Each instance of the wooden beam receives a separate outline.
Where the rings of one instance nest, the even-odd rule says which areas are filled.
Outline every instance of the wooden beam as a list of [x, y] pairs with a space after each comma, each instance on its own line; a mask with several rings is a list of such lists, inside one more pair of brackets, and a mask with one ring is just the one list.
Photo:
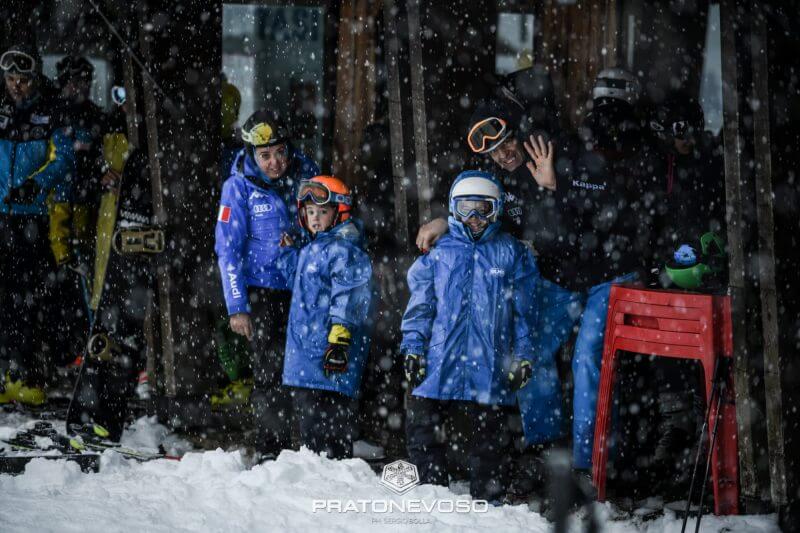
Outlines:
[[400, 74], [399, 69], [399, 52], [400, 48], [397, 27], [398, 21], [395, 0], [384, 0], [383, 6], [384, 12], [384, 18], [388, 96], [389, 122], [393, 185], [395, 198], [394, 211], [397, 236], [397, 241], [408, 247], [410, 243], [409, 235], [407, 197], [406, 190], [407, 179], [405, 169], [405, 152], [404, 148]]
[[337, 65], [337, 75], [334, 146], [335, 147], [334, 168], [336, 175], [353, 184], [362, 174], [359, 170], [359, 152], [363, 133], [367, 125], [374, 120], [374, 109], [375, 77], [374, 69], [375, 59], [375, 16], [380, 5], [377, 0], [343, 0], [340, 14]]
[[755, 168], [755, 188], [759, 246], [758, 269], [762, 324], [767, 436], [770, 471], [771, 498], [773, 505], [778, 506], [787, 503], [782, 400], [781, 365], [778, 341], [778, 317], [775, 269], [775, 257], [771, 147], [770, 136], [770, 105], [767, 26], [765, 13], [757, 9], [753, 19], [751, 46], [753, 81], [753, 117]]
[[[147, 133], [147, 144], [151, 181], [152, 198], [155, 222], [158, 227], [166, 228], [167, 216], [163, 200], [163, 188], [159, 156], [159, 142], [157, 117], [158, 109], [156, 102], [156, 88], [148, 75], [142, 75], [143, 96], [145, 111], [145, 122]], [[171, 283], [169, 270], [168, 253], [164, 252], [156, 256], [156, 268], [161, 326], [162, 359], [164, 372], [165, 397], [174, 398], [177, 394], [177, 386], [175, 376], [175, 365], [170, 295]], [[140, 16], [139, 40], [144, 62], [148, 66], [150, 59], [150, 47], [145, 30], [147, 23], [142, 12]]]
[[741, 162], [743, 141], [740, 136], [739, 85], [737, 42], [737, 0], [720, 0], [723, 95], [723, 130], [727, 228], [729, 267], [729, 289], [732, 301], [732, 313], [734, 345], [734, 374], [738, 435], [740, 485], [743, 497], [759, 498], [754, 451], [752, 409], [753, 401], [750, 388], [749, 353], [745, 327], [748, 319], [746, 303], [744, 238], [742, 208], [742, 181]]
[[427, 122], [427, 116], [425, 104], [425, 90], [424, 67], [422, 48], [422, 33], [420, 13], [420, 0], [408, 0], [407, 6], [408, 16], [409, 52], [415, 148], [416, 171], [418, 200], [418, 211], [420, 225], [431, 220], [431, 200], [433, 193], [429, 172]]
[[537, 45], [536, 60], [546, 66], [550, 71], [556, 86], [561, 88], [557, 102], [567, 127], [576, 128], [584, 117], [584, 106], [589, 99], [595, 76], [601, 69], [618, 65], [617, 35], [618, 21], [617, 0], [592, 0], [586, 5], [560, 5], [554, 0], [548, 0], [541, 11], [542, 43]]

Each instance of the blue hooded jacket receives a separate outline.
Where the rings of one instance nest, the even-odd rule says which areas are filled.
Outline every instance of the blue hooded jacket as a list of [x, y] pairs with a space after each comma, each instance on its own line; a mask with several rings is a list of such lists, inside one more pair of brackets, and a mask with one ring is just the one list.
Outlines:
[[283, 233], [296, 233], [298, 229], [294, 193], [295, 186], [302, 180], [311, 178], [319, 174], [319, 169], [315, 163], [301, 153], [294, 151], [287, 171], [279, 180], [271, 181], [259, 168], [246, 149], [241, 149], [231, 168], [231, 176], [224, 182], [215, 234], [215, 251], [217, 255], [228, 315], [249, 311], [247, 288], [251, 286], [278, 289], [288, 289], [289, 285], [275, 264], [279, 254], [279, 242]]
[[[370, 260], [362, 247], [362, 230], [358, 222], [351, 218], [327, 231], [318, 233], [312, 241], [300, 250], [292, 247], [283, 248], [278, 264], [291, 284], [293, 294], [290, 308], [283, 376], [284, 385], [333, 391], [352, 397], [358, 397], [360, 384], [369, 349], [369, 329], [367, 324], [371, 298], [370, 282], [372, 273]], [[342, 373], [333, 373], [327, 378], [323, 371], [323, 356], [328, 344], [328, 334], [333, 324], [344, 325], [352, 335], [347, 371]]]
[[[425, 380], [413, 390], [413, 395], [435, 399], [471, 401], [483, 404], [513, 405], [517, 399], [509, 386], [508, 371], [513, 360], [529, 360], [536, 363], [532, 348], [532, 330], [537, 321], [537, 291], [539, 275], [533, 256], [521, 242], [500, 230], [498, 222], [492, 222], [475, 242], [464, 224], [449, 217], [449, 233], [440, 238], [429, 253], [417, 259], [408, 272], [408, 283], [411, 295], [401, 326], [403, 337], [400, 352], [424, 355], [426, 360]], [[455, 183], [475, 173], [460, 174]], [[495, 180], [490, 174], [480, 173], [485, 177]]]

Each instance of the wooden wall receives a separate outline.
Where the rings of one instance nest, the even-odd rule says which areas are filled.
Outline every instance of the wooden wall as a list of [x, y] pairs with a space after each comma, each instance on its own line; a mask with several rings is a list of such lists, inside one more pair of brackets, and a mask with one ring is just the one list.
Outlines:
[[353, 186], [358, 177], [359, 152], [364, 128], [375, 120], [375, 93], [376, 81], [375, 77], [376, 49], [379, 37], [376, 31], [376, 18], [382, 7], [382, 0], [344, 0], [340, 7], [338, 44], [336, 58], [336, 102], [333, 137], [333, 155], [332, 172]]
[[546, 0], [538, 16], [540, 20], [542, 40], [541, 46], [535, 46], [535, 61], [549, 67], [554, 81], [556, 95], [564, 125], [574, 127], [579, 124], [596, 74], [604, 68], [617, 66], [618, 47], [616, 33], [618, 28], [617, 17], [617, 0], [590, 0], [572, 5], [560, 5], [554, 0]]

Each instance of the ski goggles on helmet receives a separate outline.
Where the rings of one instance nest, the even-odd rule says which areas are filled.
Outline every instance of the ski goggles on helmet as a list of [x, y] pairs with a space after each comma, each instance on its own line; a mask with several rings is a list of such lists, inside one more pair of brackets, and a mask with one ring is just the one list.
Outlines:
[[496, 200], [484, 197], [474, 196], [476, 197], [462, 197], [456, 198], [454, 203], [455, 213], [458, 217], [465, 220], [473, 216], [483, 220], [494, 220], [498, 211], [498, 206]]
[[0, 56], [0, 68], [6, 72], [11, 71], [26, 74], [32, 74], [35, 72], [37, 65], [36, 59], [30, 55], [24, 52], [13, 50], [8, 50]]
[[247, 131], [243, 130], [242, 133], [242, 138], [245, 142], [254, 146], [268, 146], [277, 144], [283, 140], [280, 136], [280, 132], [275, 130], [267, 122], [262, 122], [257, 124]]
[[350, 206], [352, 202], [350, 195], [333, 192], [328, 187], [321, 183], [312, 181], [301, 181], [296, 197], [298, 202], [304, 202], [310, 200], [317, 205], [325, 205], [331, 203], [335, 203]]
[[478, 122], [470, 129], [467, 140], [471, 150], [476, 153], [486, 153], [491, 151], [498, 147], [508, 136], [510, 132], [506, 122], [502, 119], [497, 117], [489, 117]]

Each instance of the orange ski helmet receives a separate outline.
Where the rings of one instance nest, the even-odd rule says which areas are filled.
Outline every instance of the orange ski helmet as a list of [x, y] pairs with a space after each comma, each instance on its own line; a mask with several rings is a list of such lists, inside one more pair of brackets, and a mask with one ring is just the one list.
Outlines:
[[316, 205], [337, 204], [337, 215], [333, 222], [334, 226], [349, 219], [352, 208], [352, 194], [348, 186], [340, 179], [330, 175], [320, 175], [307, 180], [301, 181], [296, 194], [298, 214], [301, 226], [306, 229], [304, 202], [311, 199]]

